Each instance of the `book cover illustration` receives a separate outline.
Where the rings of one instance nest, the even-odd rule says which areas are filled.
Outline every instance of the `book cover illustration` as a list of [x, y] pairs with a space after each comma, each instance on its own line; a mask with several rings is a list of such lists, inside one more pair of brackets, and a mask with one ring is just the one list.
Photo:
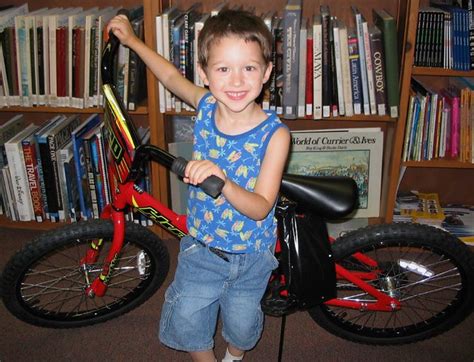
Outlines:
[[308, 131], [292, 131], [292, 150], [290, 154], [286, 172], [294, 174], [325, 176], [348, 176], [353, 178], [357, 183], [359, 194], [358, 208], [350, 217], [379, 217], [383, 144], [383, 134], [379, 128], [360, 128], [358, 129], [343, 129]]

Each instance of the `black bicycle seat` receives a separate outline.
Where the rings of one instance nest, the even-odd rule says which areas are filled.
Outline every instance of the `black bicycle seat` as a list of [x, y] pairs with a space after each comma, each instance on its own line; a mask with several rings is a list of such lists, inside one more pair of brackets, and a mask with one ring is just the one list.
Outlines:
[[288, 174], [284, 174], [280, 190], [283, 195], [297, 203], [299, 207], [328, 219], [338, 218], [349, 215], [355, 208], [357, 204], [358, 195], [357, 186], [354, 180], [350, 177], [334, 176], [307, 176]]

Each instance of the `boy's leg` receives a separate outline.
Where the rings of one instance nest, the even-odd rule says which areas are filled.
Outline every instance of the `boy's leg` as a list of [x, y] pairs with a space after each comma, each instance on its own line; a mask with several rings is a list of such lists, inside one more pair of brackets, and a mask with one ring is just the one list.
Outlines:
[[215, 362], [216, 360], [213, 350], [209, 350], [209, 351], [190, 352], [191, 357], [193, 361], [194, 362]]
[[222, 361], [223, 362], [228, 362], [239, 361], [243, 359], [245, 351], [243, 351], [237, 348], [230, 344], [228, 344], [227, 348], [226, 353]]
[[271, 271], [279, 264], [270, 250], [263, 252], [239, 255], [231, 255], [230, 257], [234, 272], [228, 283], [225, 291], [220, 300], [221, 312], [221, 316], [223, 323], [223, 327], [222, 334], [231, 347], [229, 351], [235, 356], [241, 356], [242, 352], [252, 349], [256, 344], [260, 338], [263, 327], [263, 313], [260, 306], [260, 302], [266, 288]]

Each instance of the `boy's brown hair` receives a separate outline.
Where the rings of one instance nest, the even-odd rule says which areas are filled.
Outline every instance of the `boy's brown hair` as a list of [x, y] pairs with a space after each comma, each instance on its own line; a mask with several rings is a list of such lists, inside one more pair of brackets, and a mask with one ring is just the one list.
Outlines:
[[268, 28], [260, 17], [254, 15], [248, 11], [224, 9], [218, 15], [210, 17], [205, 23], [203, 28], [200, 32], [198, 40], [198, 62], [204, 70], [207, 67], [210, 47], [224, 37], [232, 36], [236, 36], [245, 40], [246, 42], [251, 41], [258, 43], [262, 51], [263, 59], [267, 65], [272, 60], [272, 35]]

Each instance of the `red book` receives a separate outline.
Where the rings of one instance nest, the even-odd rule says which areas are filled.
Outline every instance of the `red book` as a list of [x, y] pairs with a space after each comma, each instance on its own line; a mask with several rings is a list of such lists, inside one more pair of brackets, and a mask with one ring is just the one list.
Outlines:
[[309, 34], [312, 32], [308, 32], [307, 45], [307, 51], [306, 80], [306, 84], [305, 103], [306, 105], [305, 114], [307, 118], [311, 118], [313, 111], [313, 40], [312, 35]]

